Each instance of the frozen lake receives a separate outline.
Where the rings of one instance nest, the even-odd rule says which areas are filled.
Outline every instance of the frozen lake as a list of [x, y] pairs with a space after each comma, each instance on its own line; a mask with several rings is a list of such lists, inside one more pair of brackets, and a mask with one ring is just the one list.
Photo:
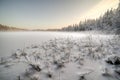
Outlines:
[[[25, 48], [23, 47], [29, 46], [33, 44], [38, 44], [39, 42], [39, 44], [48, 40], [50, 40], [56, 38], [63, 38], [68, 37], [72, 38], [70, 37], [75, 38], [83, 38], [90, 35], [89, 32], [44, 32], [40, 31], [42, 32], [0, 32], [0, 57], [8, 56], [15, 52], [18, 49]], [[15, 79], [15, 77], [19, 75], [19, 73], [23, 72], [24, 70], [20, 67], [25, 67], [25, 65], [23, 66], [19, 66], [22, 64], [18, 65], [14, 67], [7, 69], [0, 68], [0, 80], [11, 80]], [[102, 36], [100, 37], [105, 37], [106, 40], [106, 35], [99, 35], [93, 34], [92, 36], [98, 37]], [[108, 38], [112, 37], [110, 36], [112, 35], [107, 35]], [[11, 73], [12, 71], [12, 75]]]
[[[18, 49], [20, 49], [33, 44], [38, 44], [39, 42], [39, 44], [48, 40], [61, 37], [73, 37], [71, 36], [76, 37], [85, 35], [82, 32], [81, 34], [79, 33], [62, 32], [0, 32], [0, 57], [10, 56], [13, 53]], [[25, 67], [23, 66], [19, 67], [21, 64], [17, 66], [16, 66], [6, 70], [7, 69], [0, 68], [0, 79], [3, 80], [12, 80], [16, 77], [14, 76], [18, 76], [19, 75], [19, 71], [20, 73], [24, 71], [21, 67]], [[12, 74], [10, 73], [13, 72]]]
[[23, 48], [30, 45], [35, 44], [41, 43], [51, 39], [62, 37], [73, 37], [71, 36], [75, 37], [82, 36], [85, 34], [76, 33], [62, 32], [0, 32], [0, 55], [1, 57], [11, 55], [9, 54], [13, 53], [16, 49]]
[[[23, 48], [30, 45], [35, 44], [41, 43], [51, 39], [65, 37], [71, 37], [73, 38], [80, 37], [82, 38], [90, 35], [89, 32], [0, 32], [0, 55], [1, 57], [10, 55], [12, 53], [16, 50], [22, 48]], [[102, 36], [102, 37], [106, 37], [106, 36], [107, 35], [101, 35], [91, 34], [97, 37]], [[108, 35], [107, 37], [110, 37], [112, 35]]]

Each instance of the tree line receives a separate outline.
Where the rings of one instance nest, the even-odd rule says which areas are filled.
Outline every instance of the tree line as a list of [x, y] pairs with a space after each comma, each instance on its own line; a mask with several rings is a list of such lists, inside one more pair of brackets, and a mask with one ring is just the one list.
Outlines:
[[108, 11], [106, 12], [105, 13], [105, 14], [97, 19], [87, 20], [86, 20], [83, 22], [79, 22], [79, 24], [75, 24], [67, 26], [68, 27], [64, 27], [60, 30], [65, 31], [102, 31], [108, 33], [113, 33], [120, 34], [120, 3], [119, 1], [119, 5], [117, 9], [106, 10]]
[[5, 25], [0, 24], [0, 31], [22, 31], [27, 29], [22, 29], [14, 27], [10, 27]]

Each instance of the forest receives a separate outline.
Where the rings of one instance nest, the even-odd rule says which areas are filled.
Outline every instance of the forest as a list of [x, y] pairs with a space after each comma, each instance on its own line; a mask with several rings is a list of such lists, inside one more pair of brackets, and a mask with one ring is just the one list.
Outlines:
[[61, 29], [64, 31], [101, 31], [105, 33], [111, 33], [120, 34], [120, 2], [119, 5], [117, 9], [106, 10], [108, 11], [102, 16], [101, 16], [97, 19], [90, 20], [86, 20], [83, 22], [79, 22], [79, 24], [76, 24], [70, 25]]

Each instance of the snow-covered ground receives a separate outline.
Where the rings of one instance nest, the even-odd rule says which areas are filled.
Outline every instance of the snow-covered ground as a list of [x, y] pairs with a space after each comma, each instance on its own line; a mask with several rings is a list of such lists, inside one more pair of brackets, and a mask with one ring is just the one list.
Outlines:
[[[120, 51], [120, 38], [117, 37], [119, 36], [111, 35], [106, 35], [94, 33], [84, 32], [79, 33], [81, 32], [76, 33], [72, 32], [9, 32], [5, 33], [1, 33], [0, 36], [0, 45], [0, 54], [2, 57], [7, 55], [7, 59], [1, 57], [0, 75], [0, 79], [5, 80], [14, 80], [12, 79], [19, 80], [120, 80]], [[13, 50], [12, 52], [11, 54], [11, 50]]]

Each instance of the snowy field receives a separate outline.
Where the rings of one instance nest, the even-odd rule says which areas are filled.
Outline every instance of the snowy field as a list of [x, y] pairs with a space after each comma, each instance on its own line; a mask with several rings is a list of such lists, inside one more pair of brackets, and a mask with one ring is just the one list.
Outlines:
[[0, 35], [0, 55], [1, 59], [0, 64], [0, 80], [120, 80], [120, 51], [120, 37], [116, 35], [107, 35], [95, 33], [87, 32], [1, 32]]

